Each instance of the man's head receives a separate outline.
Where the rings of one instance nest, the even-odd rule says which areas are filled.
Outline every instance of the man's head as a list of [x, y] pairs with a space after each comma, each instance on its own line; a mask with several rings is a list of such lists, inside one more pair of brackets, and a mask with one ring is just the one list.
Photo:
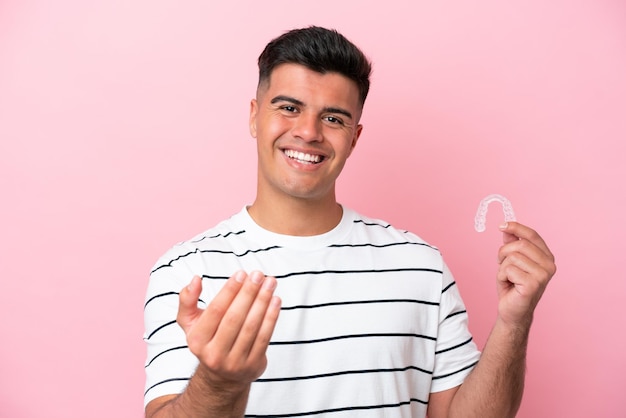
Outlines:
[[258, 59], [259, 71], [259, 88], [269, 82], [273, 70], [278, 66], [286, 63], [299, 64], [322, 74], [333, 72], [338, 73], [355, 82], [359, 90], [360, 105], [363, 106], [369, 90], [370, 82], [371, 64], [363, 53], [352, 43], [336, 31], [314, 26], [306, 28], [291, 30], [276, 38], [268, 44]]
[[256, 139], [258, 158], [258, 174], [257, 199], [251, 209], [259, 217], [262, 207], [265, 213], [277, 213], [295, 202], [299, 205], [305, 202], [318, 210], [322, 207], [336, 211], [335, 182], [356, 145], [363, 128], [359, 122], [368, 90], [371, 66], [361, 51], [335, 31], [314, 27], [287, 32], [269, 43], [259, 59], [260, 78], [256, 98], [251, 100], [249, 125], [251, 136]]

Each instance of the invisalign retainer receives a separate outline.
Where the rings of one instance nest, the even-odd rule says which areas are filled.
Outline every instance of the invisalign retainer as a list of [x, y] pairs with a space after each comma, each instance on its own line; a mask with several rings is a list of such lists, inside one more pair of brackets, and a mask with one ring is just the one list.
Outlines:
[[478, 232], [482, 232], [486, 230], [486, 217], [488, 209], [488, 205], [493, 201], [497, 201], [501, 203], [503, 209], [505, 221], [514, 221], [516, 220], [514, 212], [511, 204], [509, 200], [503, 196], [496, 194], [491, 194], [486, 197], [480, 202], [475, 218], [475, 230]]

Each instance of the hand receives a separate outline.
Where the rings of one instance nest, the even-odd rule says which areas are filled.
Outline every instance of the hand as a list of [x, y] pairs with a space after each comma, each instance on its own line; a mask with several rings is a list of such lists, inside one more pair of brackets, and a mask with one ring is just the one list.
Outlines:
[[239, 271], [229, 278], [224, 286], [204, 311], [196, 306], [202, 289], [202, 281], [198, 276], [194, 277], [189, 285], [180, 292], [180, 302], [177, 321], [186, 334], [189, 349], [199, 359], [201, 366], [197, 372], [203, 372], [209, 386], [223, 390], [230, 388], [237, 389], [247, 386], [264, 372], [267, 364], [266, 351], [280, 311], [280, 299], [273, 295], [277, 280], [272, 277], [266, 277], [260, 272], [256, 271], [249, 274]]
[[504, 245], [499, 249], [498, 258], [500, 265], [497, 275], [497, 281], [499, 301], [498, 313], [501, 320], [512, 326], [530, 326], [534, 310], [540, 299], [548, 283], [556, 271], [555, 258], [542, 238], [532, 229], [516, 222], [508, 222], [502, 226]]

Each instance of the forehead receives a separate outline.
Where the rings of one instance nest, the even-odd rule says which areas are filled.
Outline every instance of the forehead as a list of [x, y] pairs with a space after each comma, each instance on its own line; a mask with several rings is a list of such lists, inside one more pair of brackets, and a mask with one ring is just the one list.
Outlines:
[[355, 82], [342, 74], [335, 72], [320, 73], [299, 64], [287, 63], [276, 66], [271, 73], [268, 81], [259, 85], [258, 95], [268, 95], [273, 97], [278, 94], [289, 95], [300, 100], [309, 99], [331, 100], [340, 103], [334, 103], [359, 109], [359, 89]]

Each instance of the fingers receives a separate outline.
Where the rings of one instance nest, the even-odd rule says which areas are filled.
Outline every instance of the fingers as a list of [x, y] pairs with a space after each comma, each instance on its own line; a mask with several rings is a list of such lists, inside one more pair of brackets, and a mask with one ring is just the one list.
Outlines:
[[534, 230], [518, 222], [506, 222], [499, 227], [503, 232], [503, 242], [505, 245], [519, 241], [523, 241], [525, 240], [531, 243], [543, 253], [550, 260], [554, 261], [554, 256], [541, 236]]
[[[199, 319], [198, 327], [203, 330], [202, 334], [204, 340], [204, 344], [215, 337], [215, 335], [220, 327], [224, 327], [225, 322], [227, 325], [232, 324], [232, 333], [236, 333], [240, 324], [237, 318], [241, 309], [247, 310], [246, 303], [242, 303], [242, 299], [246, 298], [248, 305], [254, 299], [256, 292], [249, 291], [250, 285], [250, 281], [248, 275], [243, 271], [238, 271], [229, 278], [226, 283], [209, 304], [204, 315]], [[219, 346], [226, 345], [227, 350], [231, 345], [236, 335], [226, 334], [222, 333], [222, 338], [228, 339]], [[246, 292], [242, 290], [248, 288]], [[234, 303], [239, 300], [238, 304]]]
[[281, 300], [277, 296], [273, 296], [273, 291], [276, 286], [276, 279], [272, 277], [267, 277], [263, 285], [261, 292], [263, 297], [258, 298], [250, 313], [236, 342], [237, 349], [241, 350], [243, 355], [247, 354], [249, 358], [258, 359], [264, 356], [272, 335], [280, 312]]
[[177, 320], [185, 332], [189, 348], [210, 371], [228, 380], [250, 379], [260, 375], [266, 364], [265, 354], [280, 311], [280, 299], [273, 295], [277, 283], [274, 277], [266, 277], [260, 272], [256, 271], [249, 274], [241, 271], [230, 277], [205, 310], [197, 308], [197, 303], [202, 287], [201, 279], [195, 276], [189, 285], [180, 291], [180, 302]]
[[214, 313], [210, 315], [203, 315], [204, 310], [197, 308], [197, 302], [202, 289], [202, 282], [200, 277], [194, 276], [190, 284], [181, 290], [179, 297], [179, 308], [177, 317], [177, 321], [189, 338], [192, 333], [192, 328], [201, 328], [204, 332], [196, 334], [195, 338], [200, 338], [199, 344], [209, 340], [213, 336], [221, 318], [226, 311], [237, 294], [246, 275], [244, 271], [239, 271], [229, 278], [227, 282], [222, 289], [213, 300], [207, 309]]
[[250, 274], [236, 297], [224, 315], [215, 334], [216, 340], [220, 342], [218, 348], [225, 351], [232, 351], [233, 355], [247, 356], [258, 333], [276, 286], [276, 279], [272, 277], [265, 277], [261, 272], [255, 271]]
[[498, 253], [498, 260], [500, 264], [497, 275], [498, 287], [501, 300], [500, 313], [515, 322], [527, 318], [533, 311], [548, 283], [556, 271], [553, 254], [539, 234], [531, 228], [516, 222], [510, 222], [502, 225], [500, 229], [504, 232], [503, 243]]
[[515, 285], [524, 286], [528, 290], [534, 289], [536, 285], [543, 286], [547, 283], [551, 276], [543, 266], [532, 259], [519, 252], [514, 252], [505, 258], [501, 264], [497, 274], [497, 280], [502, 283], [509, 282]]
[[195, 275], [189, 285], [182, 289], [179, 295], [179, 308], [177, 317], [177, 321], [186, 334], [193, 322], [201, 315], [202, 310], [198, 309], [197, 304], [202, 288], [201, 278]]

